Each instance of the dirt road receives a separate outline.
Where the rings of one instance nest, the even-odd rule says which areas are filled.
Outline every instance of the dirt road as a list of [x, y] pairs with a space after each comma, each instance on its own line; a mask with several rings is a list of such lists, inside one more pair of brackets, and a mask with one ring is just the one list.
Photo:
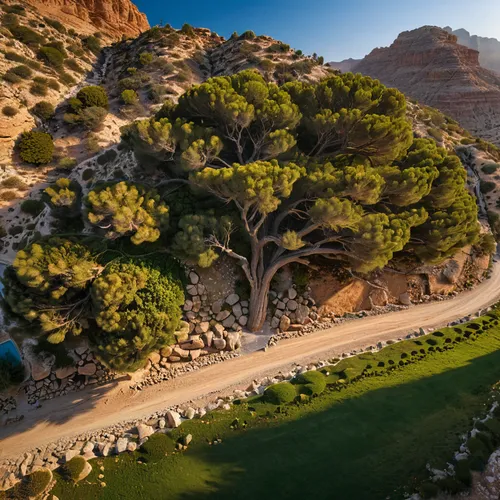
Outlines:
[[352, 349], [373, 345], [379, 341], [392, 339], [417, 328], [440, 327], [456, 319], [475, 312], [496, 302], [500, 297], [500, 264], [495, 264], [491, 278], [471, 291], [465, 292], [454, 299], [415, 306], [403, 311], [356, 320], [302, 337], [283, 341], [266, 352], [260, 351], [202, 369], [140, 391], [129, 390], [130, 381], [122, 380], [105, 387], [97, 387], [44, 402], [41, 409], [26, 412], [22, 422], [0, 428], [0, 458], [15, 457], [25, 451], [46, 445], [61, 438], [70, 437], [125, 421], [143, 417], [169, 406], [207, 397], [211, 393], [228, 394], [237, 387], [244, 388], [255, 378], [287, 371], [295, 364], [301, 364], [331, 357]]

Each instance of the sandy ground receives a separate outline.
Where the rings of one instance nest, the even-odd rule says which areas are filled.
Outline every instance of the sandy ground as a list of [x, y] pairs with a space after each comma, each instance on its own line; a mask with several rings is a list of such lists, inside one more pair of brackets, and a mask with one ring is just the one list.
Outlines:
[[471, 291], [465, 292], [451, 300], [414, 306], [407, 310], [353, 321], [299, 338], [281, 341], [278, 345], [266, 351], [259, 351], [193, 372], [137, 392], [129, 388], [130, 380], [124, 378], [106, 386], [96, 387], [45, 402], [40, 410], [26, 411], [24, 421], [0, 429], [0, 458], [15, 457], [27, 450], [46, 445], [57, 440], [95, 430], [124, 421], [145, 417], [163, 408], [196, 400], [218, 393], [222, 395], [231, 393], [235, 388], [245, 388], [254, 379], [288, 370], [295, 364], [302, 364], [332, 357], [353, 349], [374, 345], [379, 341], [392, 339], [420, 327], [436, 328], [456, 319], [475, 312], [496, 302], [500, 296], [500, 264], [496, 263], [493, 268], [492, 277]]

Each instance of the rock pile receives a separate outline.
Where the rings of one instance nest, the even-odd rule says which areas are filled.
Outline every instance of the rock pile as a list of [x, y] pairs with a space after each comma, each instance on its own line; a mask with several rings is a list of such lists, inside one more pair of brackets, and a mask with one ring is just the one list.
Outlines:
[[0, 414], [3, 413], [5, 414], [11, 411], [16, 409], [17, 405], [15, 398], [11, 396], [3, 396], [5, 397], [0, 397]]
[[296, 331], [301, 330], [302, 326], [310, 324], [319, 318], [315, 302], [310, 296], [310, 287], [300, 296], [295, 287], [291, 287], [285, 292], [280, 292], [270, 291], [269, 296], [270, 302], [275, 308], [274, 312], [271, 319], [271, 329], [279, 329], [282, 333], [289, 330]]

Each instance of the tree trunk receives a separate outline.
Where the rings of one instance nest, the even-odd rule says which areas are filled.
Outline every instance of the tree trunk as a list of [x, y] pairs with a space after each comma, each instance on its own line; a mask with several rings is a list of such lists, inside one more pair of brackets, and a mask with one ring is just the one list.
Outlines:
[[253, 332], [261, 330], [266, 319], [268, 300], [268, 295], [271, 279], [265, 281], [261, 285], [252, 287], [250, 296], [248, 329]]

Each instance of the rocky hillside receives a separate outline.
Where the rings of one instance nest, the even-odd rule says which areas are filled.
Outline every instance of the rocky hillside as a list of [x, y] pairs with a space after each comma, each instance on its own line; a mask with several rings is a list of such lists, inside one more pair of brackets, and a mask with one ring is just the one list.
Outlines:
[[458, 43], [479, 52], [479, 61], [482, 67], [500, 73], [500, 41], [495, 38], [482, 37], [475, 35], [471, 35], [467, 30], [463, 29], [454, 30], [450, 27], [446, 27], [443, 29], [457, 37]]
[[339, 62], [329, 62], [328, 64], [330, 67], [343, 73], [355, 71], [355, 69], [356, 65], [360, 63], [362, 59], [356, 59], [350, 58]]
[[150, 28], [146, 15], [140, 12], [136, 6], [129, 0], [27, 0], [27, 2], [35, 7], [46, 15], [63, 23], [65, 27], [75, 29], [78, 33], [93, 34], [98, 31], [114, 39], [121, 39], [123, 35], [128, 36], [136, 36]]
[[396, 87], [407, 95], [427, 105], [437, 108], [459, 121], [461, 125], [469, 130], [474, 134], [494, 143], [500, 144], [500, 76], [480, 66], [479, 52], [459, 44], [455, 35], [450, 34], [441, 28], [426, 26], [415, 30], [402, 33], [390, 47], [375, 49], [358, 64], [354, 67], [354, 71], [379, 79], [388, 86]]

